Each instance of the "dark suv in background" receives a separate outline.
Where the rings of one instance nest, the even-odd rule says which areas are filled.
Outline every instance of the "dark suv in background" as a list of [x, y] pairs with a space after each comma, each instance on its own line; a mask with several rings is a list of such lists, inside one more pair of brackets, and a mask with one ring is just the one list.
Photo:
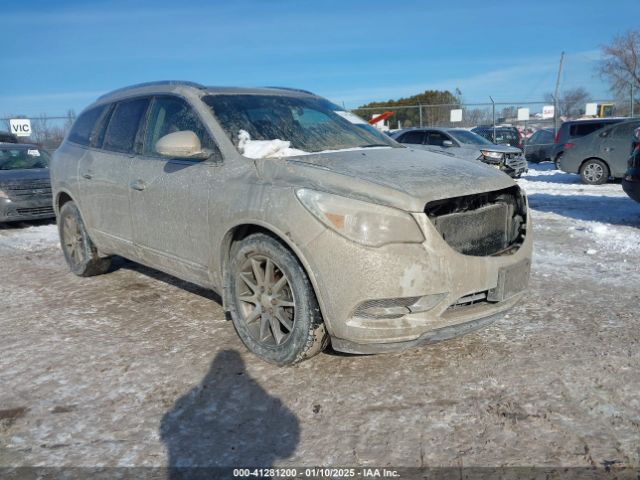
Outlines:
[[621, 122], [626, 118], [611, 118], [601, 119], [596, 119], [574, 120], [563, 122], [556, 134], [554, 141], [554, 146], [551, 152], [551, 159], [557, 166], [560, 157], [564, 151], [574, 146], [570, 140], [588, 135], [606, 126]]
[[483, 125], [471, 129], [471, 131], [479, 135], [496, 144], [512, 146], [522, 149], [523, 147], [522, 137], [518, 129], [512, 126], [496, 126], [495, 128], [491, 125]]

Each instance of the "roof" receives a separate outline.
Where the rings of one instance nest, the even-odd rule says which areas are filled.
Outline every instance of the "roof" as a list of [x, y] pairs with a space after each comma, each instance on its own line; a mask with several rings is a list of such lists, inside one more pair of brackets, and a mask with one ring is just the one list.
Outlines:
[[247, 87], [238, 87], [206, 86], [194, 82], [177, 80], [164, 80], [160, 81], [137, 84], [117, 89], [100, 96], [97, 100], [98, 103], [103, 101], [114, 100], [124, 97], [136, 94], [149, 94], [166, 92], [193, 91], [209, 94], [268, 94], [285, 95], [289, 96], [294, 95], [315, 95], [309, 91], [286, 87], [259, 87], [255, 88]]

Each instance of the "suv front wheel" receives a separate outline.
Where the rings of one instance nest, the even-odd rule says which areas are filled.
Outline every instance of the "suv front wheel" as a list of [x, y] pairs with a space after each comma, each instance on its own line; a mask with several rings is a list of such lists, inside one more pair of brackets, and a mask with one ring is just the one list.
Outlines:
[[294, 254], [274, 237], [257, 232], [232, 245], [226, 285], [230, 292], [228, 309], [238, 335], [248, 349], [266, 361], [280, 365], [290, 365], [314, 356], [326, 347], [328, 338], [314, 291], [306, 274]]
[[608, 180], [609, 174], [608, 166], [602, 161], [598, 159], [589, 159], [584, 162], [580, 170], [580, 173], [583, 183], [591, 185], [599, 185], [603, 184]]

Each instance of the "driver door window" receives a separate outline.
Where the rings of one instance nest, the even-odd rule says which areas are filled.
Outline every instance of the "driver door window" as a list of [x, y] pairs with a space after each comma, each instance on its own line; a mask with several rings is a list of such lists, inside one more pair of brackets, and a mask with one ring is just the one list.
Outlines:
[[160, 138], [168, 134], [180, 131], [193, 131], [199, 139], [203, 149], [216, 149], [211, 137], [193, 109], [186, 101], [180, 98], [166, 96], [168, 97], [156, 97], [152, 103], [143, 150], [143, 154], [147, 156], [162, 156], [156, 150], [156, 144]]

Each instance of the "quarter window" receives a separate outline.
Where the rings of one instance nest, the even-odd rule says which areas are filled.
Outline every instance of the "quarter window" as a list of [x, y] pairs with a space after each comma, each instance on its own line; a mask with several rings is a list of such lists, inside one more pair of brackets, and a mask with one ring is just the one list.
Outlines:
[[193, 109], [187, 102], [180, 98], [167, 96], [155, 98], [152, 105], [142, 154], [154, 156], [160, 155], [156, 150], [155, 145], [160, 138], [168, 134], [180, 131], [192, 131], [197, 135], [201, 143], [203, 149], [214, 149], [216, 148], [209, 134]]
[[120, 152], [133, 152], [135, 141], [140, 123], [145, 113], [149, 103], [149, 98], [141, 98], [133, 100], [124, 101], [117, 104], [109, 122], [104, 141], [103, 148], [109, 150]]

